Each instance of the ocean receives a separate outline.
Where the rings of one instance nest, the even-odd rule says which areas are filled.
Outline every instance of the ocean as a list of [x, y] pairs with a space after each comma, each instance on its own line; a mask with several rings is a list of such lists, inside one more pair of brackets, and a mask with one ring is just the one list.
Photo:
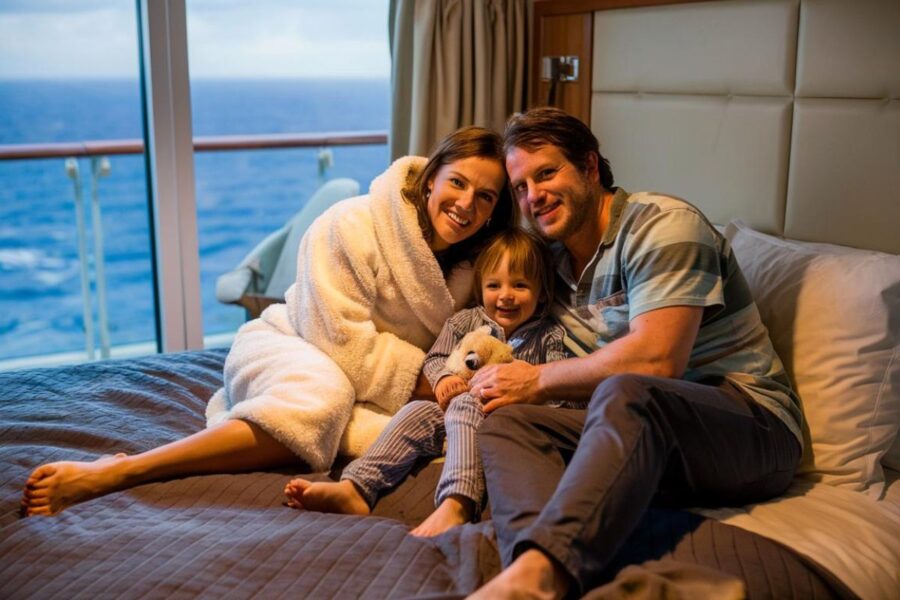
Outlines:
[[[86, 344], [73, 181], [66, 173], [66, 159], [0, 161], [0, 360], [45, 354], [83, 351]], [[243, 309], [218, 303], [214, 295], [216, 277], [234, 268], [253, 247], [297, 212], [320, 184], [317, 149], [196, 153], [195, 164], [204, 335], [233, 332], [244, 320]], [[192, 82], [193, 134], [199, 136], [389, 129], [389, 82], [385, 79], [360, 80], [202, 80]], [[110, 340], [113, 347], [155, 340], [149, 221], [143, 156], [109, 156], [110, 172], [98, 183]], [[142, 132], [138, 81], [16, 81], [0, 81], [0, 144], [42, 143], [141, 138]], [[350, 177], [359, 181], [363, 190], [389, 163], [387, 146], [332, 147], [333, 163], [325, 178]], [[91, 159], [78, 160], [85, 205], [91, 206]], [[95, 262], [91, 255], [91, 301], [94, 323], [98, 321]], [[86, 219], [89, 252], [94, 249], [89, 208]]]

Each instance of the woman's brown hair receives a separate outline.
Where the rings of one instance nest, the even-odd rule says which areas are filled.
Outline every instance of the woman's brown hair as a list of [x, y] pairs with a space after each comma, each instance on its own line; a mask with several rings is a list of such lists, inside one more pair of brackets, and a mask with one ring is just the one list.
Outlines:
[[[407, 185], [402, 191], [403, 198], [416, 209], [419, 225], [426, 241], [430, 243], [435, 235], [427, 207], [430, 185], [440, 168], [451, 163], [473, 157], [495, 160], [505, 169], [505, 158], [502, 139], [496, 132], [480, 127], [470, 126], [459, 129], [445, 137], [432, 152], [425, 166]], [[437, 257], [444, 273], [462, 261], [473, 260], [487, 241], [495, 234], [515, 226], [518, 219], [518, 212], [507, 183], [502, 188], [489, 221], [474, 235], [452, 246]]]

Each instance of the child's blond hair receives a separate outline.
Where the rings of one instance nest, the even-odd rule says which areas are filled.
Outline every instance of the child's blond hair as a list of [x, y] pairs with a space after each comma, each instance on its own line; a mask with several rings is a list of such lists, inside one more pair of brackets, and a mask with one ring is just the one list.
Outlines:
[[479, 254], [474, 264], [475, 278], [474, 294], [478, 304], [483, 305], [482, 285], [486, 276], [498, 268], [504, 257], [508, 255], [508, 268], [511, 273], [521, 273], [529, 280], [537, 283], [538, 287], [537, 293], [541, 304], [541, 315], [546, 314], [553, 301], [555, 273], [549, 250], [546, 244], [535, 235], [520, 228], [512, 228], [496, 234]]

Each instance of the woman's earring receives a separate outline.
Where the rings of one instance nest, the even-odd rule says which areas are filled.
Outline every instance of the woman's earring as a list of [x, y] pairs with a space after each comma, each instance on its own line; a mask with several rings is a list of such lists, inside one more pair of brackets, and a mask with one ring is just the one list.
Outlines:
[[489, 227], [491, 223], [491, 218], [489, 217], [485, 222], [485, 227]]

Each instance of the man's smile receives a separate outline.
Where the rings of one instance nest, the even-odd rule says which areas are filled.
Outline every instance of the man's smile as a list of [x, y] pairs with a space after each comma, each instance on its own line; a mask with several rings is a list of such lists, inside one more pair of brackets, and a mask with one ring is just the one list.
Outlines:
[[539, 218], [545, 216], [549, 214], [562, 205], [562, 203], [560, 200], [556, 200], [547, 204], [536, 210], [532, 210], [532, 214], [535, 218]]

